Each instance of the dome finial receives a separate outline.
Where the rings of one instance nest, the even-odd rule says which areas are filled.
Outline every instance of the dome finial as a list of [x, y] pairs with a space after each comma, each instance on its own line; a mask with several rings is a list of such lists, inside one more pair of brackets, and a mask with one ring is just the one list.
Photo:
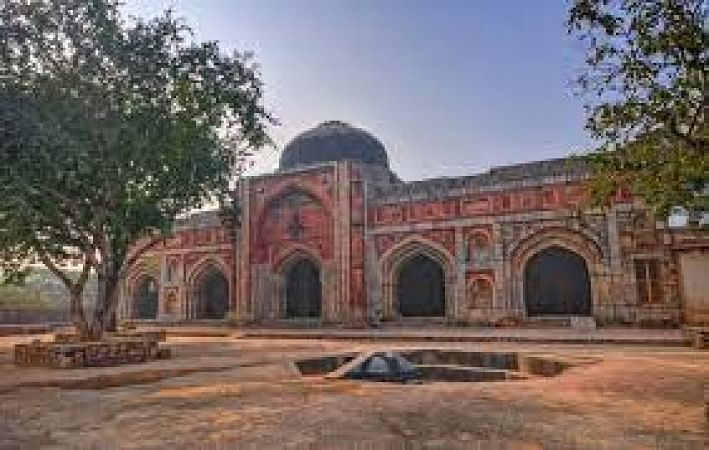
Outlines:
[[337, 126], [346, 127], [350, 127], [352, 126], [343, 121], [339, 120], [329, 120], [322, 122], [319, 126]]

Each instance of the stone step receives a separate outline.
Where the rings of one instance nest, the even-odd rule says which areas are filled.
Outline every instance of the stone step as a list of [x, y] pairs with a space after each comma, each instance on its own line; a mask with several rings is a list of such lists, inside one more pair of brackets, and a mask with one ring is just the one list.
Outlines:
[[433, 365], [417, 365], [418, 372], [423, 380], [436, 381], [461, 382], [477, 382], [500, 381], [519, 379], [525, 379], [526, 377], [515, 371], [482, 367], [474, 367], [454, 365], [438, 364]]
[[533, 316], [525, 318], [525, 325], [530, 327], [547, 328], [562, 328], [585, 329], [596, 329], [596, 323], [594, 318], [590, 316], [573, 316], [561, 315], [559, 316], [553, 315], [547, 316]]

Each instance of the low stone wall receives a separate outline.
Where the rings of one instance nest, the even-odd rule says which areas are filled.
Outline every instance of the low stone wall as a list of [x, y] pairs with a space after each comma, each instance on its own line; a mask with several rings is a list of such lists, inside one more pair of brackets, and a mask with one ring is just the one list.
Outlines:
[[[138, 332], [132, 331], [124, 331], [104, 333], [103, 339], [106, 341], [113, 341], [123, 339], [129, 339], [146, 341], [165, 342], [167, 334], [165, 330], [157, 330], [155, 331], [142, 331]], [[70, 332], [68, 333], [54, 333], [54, 343], [80, 343], [79, 335], [75, 333]]]
[[101, 342], [79, 342], [78, 336], [74, 334], [58, 334], [55, 342], [44, 342], [36, 340], [28, 344], [16, 344], [14, 350], [14, 360], [17, 365], [32, 367], [69, 368], [111, 366], [125, 364], [138, 363], [158, 359], [165, 359], [170, 357], [169, 349], [159, 347], [159, 341], [164, 339], [160, 332], [150, 332], [128, 335], [109, 335]]

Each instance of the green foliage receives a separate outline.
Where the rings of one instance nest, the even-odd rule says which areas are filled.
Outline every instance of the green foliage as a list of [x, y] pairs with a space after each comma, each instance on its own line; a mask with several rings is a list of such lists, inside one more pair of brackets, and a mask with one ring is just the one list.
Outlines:
[[587, 129], [602, 145], [589, 157], [597, 175], [591, 184], [597, 202], [604, 203], [622, 186], [629, 187], [660, 215], [666, 216], [673, 206], [683, 206], [690, 210], [707, 209], [707, 196], [702, 194], [709, 179], [709, 163], [707, 159], [708, 130], [704, 118], [707, 30], [702, 26], [706, 12], [702, 0], [574, 0], [570, 8], [568, 22], [569, 32], [578, 37], [586, 50], [585, 69], [576, 81], [587, 100]]
[[[111, 0], [36, 0], [0, 3], [0, 159], [0, 261], [7, 276], [18, 273], [28, 262], [41, 261], [71, 288], [78, 289], [92, 270], [99, 278], [99, 300], [109, 312], [112, 291], [134, 256], [168, 233], [176, 216], [211, 201], [227, 199], [229, 186], [252, 151], [268, 144], [267, 127], [274, 121], [261, 105], [262, 91], [257, 68], [246, 53], [223, 54], [216, 42], [192, 42], [189, 28], [169, 12], [151, 21], [136, 20], [128, 24], [120, 15], [119, 2]], [[81, 264], [86, 274], [78, 280], [67, 278], [61, 269], [67, 263]]]

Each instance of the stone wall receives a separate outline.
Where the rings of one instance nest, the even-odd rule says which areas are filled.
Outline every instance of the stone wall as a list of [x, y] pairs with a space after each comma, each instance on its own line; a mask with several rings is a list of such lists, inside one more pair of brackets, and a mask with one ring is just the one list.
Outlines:
[[696, 326], [701, 325], [709, 325], [709, 272], [709, 233], [705, 230], [692, 230], [680, 229], [671, 231], [672, 251], [673, 257], [676, 262], [679, 273], [679, 285], [682, 296], [682, 321], [687, 324]]
[[235, 259], [233, 233], [221, 226], [217, 211], [204, 211], [182, 218], [176, 223], [171, 237], [144, 254], [138, 263], [132, 267], [120, 289], [121, 301], [117, 312], [119, 320], [136, 319], [134, 298], [139, 285], [146, 277], [152, 279], [157, 284], [159, 297], [157, 320], [168, 321], [184, 320], [190, 318], [191, 311], [190, 307], [195, 301], [197, 286], [202, 276], [208, 271], [215, 270], [223, 274], [228, 281], [230, 296], [234, 290], [234, 271]]
[[230, 316], [241, 322], [264, 322], [285, 320], [285, 278], [291, 263], [305, 257], [318, 267], [322, 292], [322, 322], [350, 325], [397, 319], [395, 284], [400, 265], [413, 255], [425, 254], [438, 263], [445, 273], [446, 322], [468, 324], [512, 323], [527, 320], [524, 292], [524, 273], [528, 260], [546, 247], [559, 246], [584, 259], [590, 278], [593, 317], [601, 324], [625, 323], [668, 326], [682, 321], [681, 259], [673, 248], [673, 232], [655, 222], [645, 209], [626, 192], [620, 192], [607, 210], [589, 208], [585, 202], [586, 166], [560, 159], [493, 169], [484, 174], [404, 183], [386, 169], [345, 161], [320, 164], [241, 180], [234, 194], [242, 210], [240, 226], [234, 230], [224, 229], [216, 213], [201, 213], [176, 223], [174, 237], [145, 256], [132, 272], [123, 288], [122, 316], [131, 317], [130, 301], [136, 281], [147, 275], [160, 282], [160, 319], [190, 319], [189, 309], [200, 272], [217, 268], [229, 279]]
[[[450, 274], [446, 287], [446, 301], [452, 304], [446, 315], [448, 321], [460, 323], [493, 323], [508, 317], [526, 320], [523, 278], [526, 261], [541, 249], [554, 245], [569, 249], [584, 258], [590, 275], [594, 318], [600, 323], [643, 323], [657, 325], [678, 324], [680, 312], [674, 265], [669, 250], [663, 241], [663, 228], [650, 219], [646, 210], [636, 203], [627, 192], [620, 192], [611, 208], [605, 211], [589, 209], [585, 202], [583, 182], [586, 178], [585, 166], [556, 160], [494, 169], [485, 174], [468, 177], [428, 180], [376, 188], [369, 198], [368, 257], [368, 292], [373, 310], [381, 311], [384, 318], [390, 315], [392, 275], [387, 267], [390, 248], [410, 242], [409, 254], [424, 253], [440, 247], [446, 251]], [[648, 301], [639, 298], [635, 273], [636, 262], [656, 261], [661, 293]]]

